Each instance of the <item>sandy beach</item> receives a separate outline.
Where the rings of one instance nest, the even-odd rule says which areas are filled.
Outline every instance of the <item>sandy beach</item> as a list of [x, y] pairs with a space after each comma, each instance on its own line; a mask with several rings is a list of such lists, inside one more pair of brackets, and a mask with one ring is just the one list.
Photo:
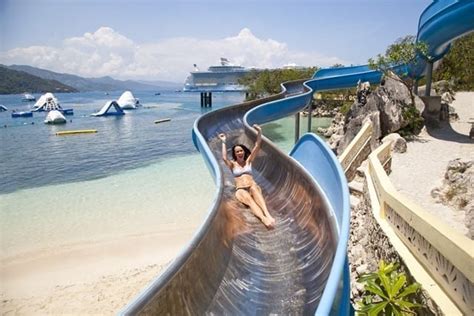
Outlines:
[[[0, 196], [2, 208], [1, 219], [0, 294], [2, 315], [114, 315], [122, 308], [165, 268], [187, 245], [205, 218], [215, 193], [213, 181], [198, 154], [170, 159], [145, 167], [90, 181], [63, 184], [29, 189]], [[179, 170], [181, 176], [186, 177], [186, 183], [172, 181], [173, 173], [167, 173], [162, 170]], [[118, 185], [122, 183], [134, 183], [133, 187]], [[183, 195], [193, 198], [183, 199]]]
[[414, 140], [407, 143], [407, 151], [403, 153], [393, 153], [392, 172], [389, 177], [396, 188], [402, 193], [434, 215], [443, 218], [444, 222], [463, 234], [467, 234], [467, 229], [464, 223], [465, 212], [456, 210], [435, 201], [430, 194], [433, 189], [441, 185], [449, 161], [459, 158], [464, 161], [472, 160], [474, 156], [474, 140], [468, 138], [471, 125], [467, 122], [474, 117], [474, 92], [459, 92], [455, 94], [455, 99], [451, 106], [459, 116], [459, 120], [448, 123], [443, 121], [439, 128], [425, 128]]
[[195, 233], [198, 223], [186, 227], [162, 229], [160, 233], [141, 236], [130, 236], [124, 239], [105, 241], [99, 243], [69, 246], [64, 249], [57, 249], [53, 252], [30, 254], [11, 259], [7, 262], [2, 263], [2, 280], [1, 284], [2, 315], [37, 315], [42, 314], [95, 315], [113, 315], [118, 311], [163, 270], [179, 254]]

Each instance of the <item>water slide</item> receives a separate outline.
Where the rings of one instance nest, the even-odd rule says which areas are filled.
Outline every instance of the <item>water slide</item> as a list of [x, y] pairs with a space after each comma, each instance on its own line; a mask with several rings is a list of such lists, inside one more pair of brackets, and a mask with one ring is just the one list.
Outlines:
[[[322, 139], [313, 134], [307, 134], [301, 137], [288, 156], [264, 138], [261, 152], [254, 163], [255, 179], [262, 188], [270, 211], [278, 221], [275, 230], [267, 230], [250, 212], [234, 199], [233, 177], [220, 158], [220, 142], [216, 136], [222, 132], [228, 134], [228, 144], [241, 143], [252, 146], [257, 134], [250, 126], [255, 123], [262, 124], [296, 113], [307, 105], [315, 91], [352, 87], [360, 80], [378, 83], [382, 75], [363, 66], [319, 70], [311, 80], [282, 84], [282, 93], [268, 98], [236, 105], [208, 113], [196, 121], [193, 130], [193, 141], [205, 160], [217, 186], [216, 196], [205, 220], [190, 243], [165, 271], [119, 313], [124, 315], [147, 314], [217, 314], [243, 315], [284, 314], [349, 315], [349, 275], [346, 255], [349, 230], [349, 195], [345, 177], [337, 159]], [[441, 58], [450, 41], [473, 29], [474, 1], [442, 1], [432, 2], [420, 17], [419, 40], [428, 40], [434, 57]]]
[[[90, 115], [98, 117], [100, 116], [119, 115], [123, 115], [125, 114], [123, 110], [118, 104], [116, 101], [109, 101], [97, 112]], [[109, 110], [113, 107], [115, 110], [115, 112], [109, 112]]]

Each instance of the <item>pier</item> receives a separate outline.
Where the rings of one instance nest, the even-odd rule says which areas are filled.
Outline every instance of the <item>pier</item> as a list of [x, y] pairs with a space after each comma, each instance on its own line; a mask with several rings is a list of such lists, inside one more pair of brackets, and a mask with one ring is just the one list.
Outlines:
[[212, 92], [201, 92], [201, 107], [212, 107]]

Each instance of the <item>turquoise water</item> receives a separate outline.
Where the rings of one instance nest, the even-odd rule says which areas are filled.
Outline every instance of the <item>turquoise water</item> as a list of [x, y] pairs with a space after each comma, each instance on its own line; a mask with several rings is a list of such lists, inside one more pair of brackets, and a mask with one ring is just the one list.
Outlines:
[[[294, 116], [290, 116], [273, 122], [268, 123], [263, 126], [263, 134], [267, 137], [273, 142], [284, 152], [289, 153], [293, 147], [295, 142], [295, 120]], [[314, 118], [313, 116], [311, 124], [311, 132], [318, 134], [317, 131], [319, 127], [327, 128], [331, 125], [332, 118]], [[307, 130], [308, 118], [300, 116], [300, 131], [299, 133], [300, 137], [309, 130]]]
[[[153, 92], [134, 92], [144, 107], [129, 112], [124, 117], [109, 117], [95, 118], [88, 115], [98, 109], [110, 99], [118, 98], [120, 93], [108, 95], [97, 93], [57, 94], [63, 108], [73, 108], [76, 115], [67, 117], [73, 121], [61, 126], [43, 125], [44, 113], [35, 113], [33, 118], [12, 119], [9, 112], [0, 113], [0, 128], [1, 154], [0, 160], [2, 176], [0, 180], [0, 222], [2, 257], [7, 257], [31, 251], [39, 251], [67, 245], [157, 232], [163, 227], [177, 227], [202, 221], [215, 197], [215, 187], [202, 159], [194, 148], [191, 138], [191, 129], [196, 118], [210, 109], [200, 109], [200, 94], [188, 93], [162, 92], [160, 96], [155, 96]], [[291, 149], [294, 139], [294, 118], [286, 118], [263, 126], [264, 134], [274, 141], [285, 153]], [[214, 94], [213, 109], [239, 103], [243, 98], [243, 94]], [[21, 103], [18, 95], [0, 96], [0, 103], [11, 109], [25, 110], [31, 105]], [[68, 129], [97, 129], [99, 133], [71, 136], [56, 136], [55, 131]], [[313, 129], [330, 124], [330, 119], [314, 119]], [[170, 122], [155, 125], [153, 121], [160, 118], [171, 118]], [[302, 119], [301, 130], [306, 127], [306, 122]]]
[[144, 167], [126, 171], [94, 180], [43, 186], [0, 195], [1, 215], [2, 257], [32, 251], [48, 249], [69, 244], [82, 243], [126, 236], [153, 233], [165, 226], [179, 227], [202, 220], [214, 198], [216, 187], [199, 154], [171, 158]]
[[[1, 146], [0, 159], [2, 174], [0, 181], [0, 193], [7, 193], [22, 189], [54, 184], [95, 179], [148, 165], [174, 156], [187, 155], [195, 152], [190, 135], [193, 123], [202, 113], [210, 110], [200, 108], [200, 95], [196, 93], [163, 92], [158, 97], [152, 92], [138, 92], [134, 94], [144, 106], [136, 110], [128, 110], [124, 116], [94, 117], [89, 116], [98, 110], [109, 100], [119, 99], [120, 92], [110, 94], [94, 93], [56, 94], [63, 108], [74, 108], [74, 116], [67, 116], [69, 123], [62, 125], [47, 125], [42, 122], [47, 114], [35, 112], [33, 118], [11, 118], [11, 111], [0, 113], [0, 140]], [[213, 110], [231, 104], [239, 103], [243, 98], [242, 94], [233, 93], [229, 94], [214, 94]], [[0, 96], [0, 104], [4, 104], [8, 109], [27, 110], [34, 104], [22, 103], [20, 95]], [[57, 130], [96, 129], [99, 133], [68, 136], [55, 136]], [[169, 117], [172, 121], [154, 125], [154, 120]]]

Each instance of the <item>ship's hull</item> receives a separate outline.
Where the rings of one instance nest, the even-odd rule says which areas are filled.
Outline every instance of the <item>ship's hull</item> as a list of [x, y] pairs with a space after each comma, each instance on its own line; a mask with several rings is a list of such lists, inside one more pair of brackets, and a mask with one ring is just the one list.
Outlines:
[[208, 71], [195, 71], [190, 73], [184, 84], [183, 91], [188, 92], [241, 92], [246, 90], [245, 86], [239, 84], [239, 80], [251, 71], [239, 66], [211, 66]]
[[245, 86], [239, 85], [204, 85], [200, 86], [194, 85], [185, 85], [183, 89], [183, 92], [242, 92], [246, 91], [246, 90]]

